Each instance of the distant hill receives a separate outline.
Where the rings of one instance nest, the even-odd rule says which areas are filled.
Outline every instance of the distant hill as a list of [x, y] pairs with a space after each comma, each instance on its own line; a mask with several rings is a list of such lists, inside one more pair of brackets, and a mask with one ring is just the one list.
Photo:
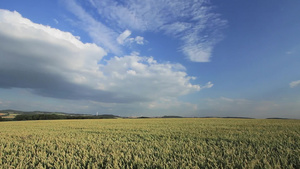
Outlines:
[[265, 118], [268, 119], [284, 119], [285, 120], [290, 118], [281, 118], [277, 117], [273, 117], [271, 118]]
[[9, 109], [7, 110], [0, 110], [0, 113], [11, 114], [68, 114], [70, 113], [59, 112], [55, 112], [39, 111], [27, 111], [13, 110]]
[[243, 119], [253, 119], [255, 118], [245, 117], [233, 117], [229, 116], [227, 117], [220, 117], [223, 118], [230, 118]]
[[162, 118], [184, 118], [181, 116], [162, 116]]
[[68, 113], [58, 112], [54, 112], [38, 111], [24, 111], [8, 109], [6, 110], [0, 110], [0, 116], [4, 119], [9, 120], [13, 119], [18, 115], [31, 115], [44, 114], [48, 114], [65, 115], [69, 115]]
[[37, 111], [24, 111], [14, 110], [8, 109], [10, 110], [0, 110], [0, 116], [2, 120], [37, 120], [56, 119], [108, 119], [119, 118], [119, 116], [117, 116], [109, 114], [98, 115], [84, 114], [77, 114], [71, 113], [57, 112]]

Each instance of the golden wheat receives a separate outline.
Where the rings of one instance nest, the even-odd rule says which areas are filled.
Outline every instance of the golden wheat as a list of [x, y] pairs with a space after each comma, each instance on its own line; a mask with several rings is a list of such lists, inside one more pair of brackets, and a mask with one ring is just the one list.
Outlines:
[[250, 119], [184, 119], [122, 119], [100, 120], [68, 120], [5, 122], [0, 122], [0, 164], [1, 168], [300, 168], [300, 120], [272, 120]]

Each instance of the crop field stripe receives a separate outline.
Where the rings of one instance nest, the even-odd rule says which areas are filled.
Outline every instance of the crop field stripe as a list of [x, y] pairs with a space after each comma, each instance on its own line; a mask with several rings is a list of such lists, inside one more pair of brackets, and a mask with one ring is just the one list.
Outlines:
[[0, 167], [5, 168], [300, 168], [300, 120], [242, 119], [195, 118], [167, 119], [105, 119], [83, 120], [53, 120], [0, 122]]

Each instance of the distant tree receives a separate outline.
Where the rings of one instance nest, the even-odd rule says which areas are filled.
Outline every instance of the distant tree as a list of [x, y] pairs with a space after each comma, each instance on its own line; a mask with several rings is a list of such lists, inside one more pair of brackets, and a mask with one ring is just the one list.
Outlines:
[[20, 120], [24, 120], [23, 117], [23, 115], [16, 115], [14, 119], [15, 120], [19, 121]]
[[0, 115], [0, 121], [3, 121], [3, 119]]
[[20, 114], [15, 117], [14, 120], [18, 121], [25, 120], [46, 120], [63, 119], [112, 119], [117, 117], [118, 116], [110, 115], [101, 115], [97, 116], [83, 115], [67, 115], [49, 114]]

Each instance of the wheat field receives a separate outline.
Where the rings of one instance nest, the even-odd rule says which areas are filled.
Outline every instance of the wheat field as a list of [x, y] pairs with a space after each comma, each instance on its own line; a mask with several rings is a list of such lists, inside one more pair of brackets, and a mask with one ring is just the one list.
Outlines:
[[163, 119], [123, 119], [69, 120], [22, 121], [0, 122], [0, 168], [125, 168], [300, 168], [300, 120], [244, 119], [198, 118]]

